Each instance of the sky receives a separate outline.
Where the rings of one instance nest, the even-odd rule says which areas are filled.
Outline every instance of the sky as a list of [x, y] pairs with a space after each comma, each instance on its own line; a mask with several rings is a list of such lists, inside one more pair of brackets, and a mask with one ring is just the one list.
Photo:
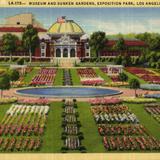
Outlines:
[[35, 15], [36, 19], [40, 21], [44, 26], [47, 29], [56, 21], [57, 17], [64, 16], [68, 17], [66, 18], [68, 19], [72, 19], [73, 20], [81, 26], [86, 33], [90, 34], [95, 31], [103, 31], [107, 33], [105, 34], [115, 34], [120, 33], [124, 34], [131, 33], [154, 32], [159, 32], [160, 34], [160, 8], [1, 8], [0, 11], [0, 24], [3, 24], [5, 22], [4, 19], [9, 16], [12, 16], [16, 14], [25, 13], [32, 13]]

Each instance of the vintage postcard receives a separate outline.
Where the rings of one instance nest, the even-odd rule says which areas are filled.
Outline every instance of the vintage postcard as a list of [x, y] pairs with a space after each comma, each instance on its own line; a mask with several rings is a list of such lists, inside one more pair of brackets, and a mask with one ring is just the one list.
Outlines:
[[95, 1], [77, 0], [26, 0], [1, 0], [0, 3], [0, 159], [7, 160], [26, 160], [30, 159], [37, 160], [110, 160], [159, 160], [160, 158], [160, 2], [157, 0], [99, 0]]

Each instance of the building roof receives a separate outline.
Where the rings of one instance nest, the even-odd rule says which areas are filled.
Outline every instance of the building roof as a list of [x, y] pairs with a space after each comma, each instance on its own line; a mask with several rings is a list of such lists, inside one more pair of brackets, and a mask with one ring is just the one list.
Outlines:
[[[22, 27], [0, 27], [0, 32], [24, 32], [24, 29], [26, 28]], [[36, 28], [38, 32], [47, 32], [47, 30], [43, 28]]]
[[64, 19], [64, 21], [60, 21], [56, 20], [58, 21], [56, 22], [49, 28], [48, 33], [51, 34], [74, 34], [72, 35], [77, 34], [84, 34], [84, 32], [82, 28], [75, 22], [72, 20], [68, 20]]
[[[125, 40], [125, 45], [128, 46], [146, 46], [145, 42], [140, 40], [135, 39], [133, 40]], [[118, 40], [108, 40], [107, 45], [109, 46], [113, 46], [116, 42]]]

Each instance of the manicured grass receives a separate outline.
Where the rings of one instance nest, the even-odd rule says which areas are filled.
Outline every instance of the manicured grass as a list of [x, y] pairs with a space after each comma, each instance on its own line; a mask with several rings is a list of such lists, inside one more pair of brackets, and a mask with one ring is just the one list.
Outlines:
[[101, 71], [100, 68], [96, 68], [94, 69], [97, 74], [98, 75], [104, 79], [107, 83], [111, 83], [112, 81], [109, 76]]
[[86, 147], [88, 153], [99, 153], [106, 152], [105, 148], [104, 147], [102, 142], [102, 138], [99, 134], [98, 131], [98, 127], [97, 127], [91, 112], [90, 109], [90, 104], [86, 102], [78, 102], [78, 106], [79, 118], [80, 121], [82, 126], [81, 126], [80, 130], [82, 131], [84, 136], [84, 140], [82, 140], [82, 145]]
[[127, 104], [133, 113], [135, 113], [137, 117], [140, 121], [141, 124], [145, 126], [145, 127], [151, 135], [160, 140], [160, 124], [150, 115], [145, 111], [144, 106], [143, 104], [128, 104], [127, 102]]
[[62, 119], [61, 115], [63, 110], [61, 102], [55, 102], [51, 103], [49, 114], [48, 116], [46, 129], [43, 138], [43, 144], [41, 149], [40, 152], [55, 153], [59, 153], [61, 152], [61, 148], [63, 145], [63, 141], [61, 139], [61, 134], [63, 130], [62, 126], [61, 128]]
[[55, 86], [63, 85], [63, 69], [60, 69], [60, 67], [57, 71], [54, 83], [52, 84]]
[[78, 74], [76, 69], [75, 68], [71, 68], [73, 69], [70, 69], [70, 71], [72, 79], [73, 85], [81, 85], [80, 80], [80, 78]]
[[24, 82], [27, 84], [29, 84], [34, 76], [36, 76], [36, 74], [37, 74], [39, 69], [37, 68], [33, 68], [33, 70], [29, 73], [26, 74], [24, 78]]
[[0, 123], [4, 117], [4, 116], [6, 112], [9, 108], [11, 105], [12, 104], [1, 104], [0, 107]]
[[142, 79], [141, 79], [135, 75], [132, 74], [124, 70], [122, 71], [128, 76], [128, 80], [133, 79], [133, 78], [138, 80], [141, 84], [146, 84], [148, 82], [146, 82]]

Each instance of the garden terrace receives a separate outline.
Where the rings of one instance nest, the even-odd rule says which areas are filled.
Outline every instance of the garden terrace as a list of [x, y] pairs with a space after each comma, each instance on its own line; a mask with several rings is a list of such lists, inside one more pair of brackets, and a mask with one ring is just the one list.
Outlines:
[[105, 82], [103, 78], [99, 77], [96, 73], [93, 68], [84, 68], [86, 69], [82, 68], [84, 69], [80, 68], [82, 69], [77, 69], [78, 75], [80, 76], [80, 80], [82, 85], [101, 85], [105, 83], [103, 82]]
[[143, 68], [133, 67], [127, 67], [126, 70], [131, 73], [137, 76], [147, 82], [151, 83], [160, 84], [160, 76], [155, 74], [155, 73], [149, 70]]
[[41, 68], [38, 73], [32, 80], [30, 84], [31, 85], [52, 85], [56, 75], [57, 69], [53, 68]]

